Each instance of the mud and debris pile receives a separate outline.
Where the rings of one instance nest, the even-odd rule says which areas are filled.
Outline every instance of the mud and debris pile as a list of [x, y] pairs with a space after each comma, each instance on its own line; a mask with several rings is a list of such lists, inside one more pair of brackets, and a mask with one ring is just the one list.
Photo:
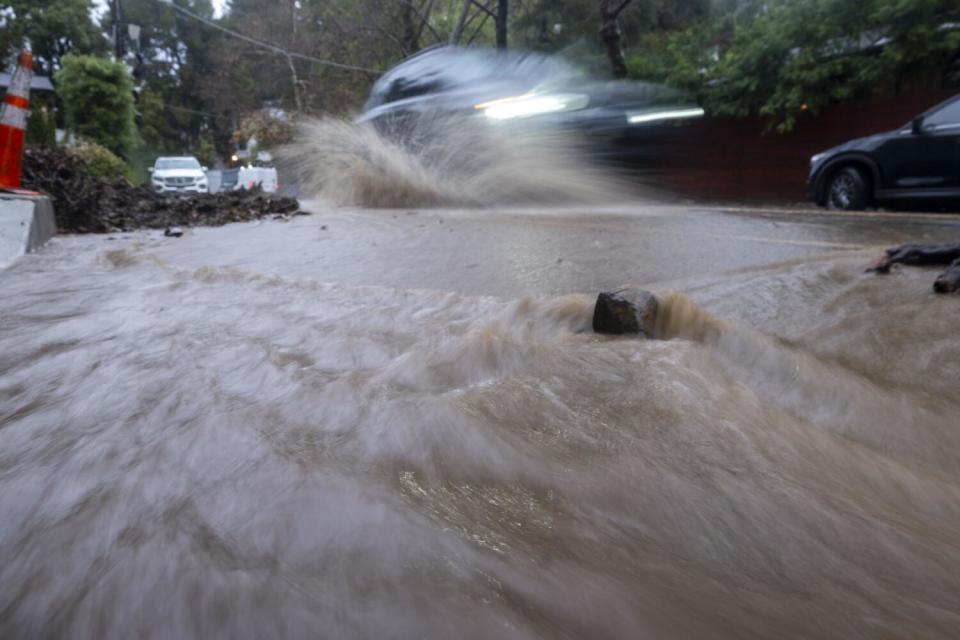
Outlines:
[[123, 179], [105, 180], [92, 177], [80, 159], [61, 148], [47, 149], [29, 149], [24, 153], [22, 187], [47, 193], [53, 200], [58, 229], [62, 232], [83, 233], [99, 233], [142, 228], [160, 229], [175, 226], [214, 226], [269, 217], [303, 215], [295, 198], [274, 196], [255, 189], [175, 197], [159, 194], [148, 186], [135, 186]]

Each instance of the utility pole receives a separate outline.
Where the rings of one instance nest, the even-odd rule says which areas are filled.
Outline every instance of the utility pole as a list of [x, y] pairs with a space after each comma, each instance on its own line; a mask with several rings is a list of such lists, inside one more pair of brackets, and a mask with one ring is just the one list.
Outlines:
[[123, 31], [120, 26], [122, 21], [122, 9], [120, 0], [110, 0], [110, 7], [114, 52], [115, 60], [122, 60], [124, 53], [123, 42], [122, 37]]
[[508, 0], [498, 0], [498, 6], [497, 13], [495, 18], [496, 22], [496, 47], [499, 49], [507, 49], [507, 33], [508, 11]]

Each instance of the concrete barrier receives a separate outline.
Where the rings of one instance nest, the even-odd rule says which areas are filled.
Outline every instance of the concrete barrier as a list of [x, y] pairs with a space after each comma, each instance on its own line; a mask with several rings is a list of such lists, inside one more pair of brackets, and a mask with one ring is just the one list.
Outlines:
[[17, 257], [40, 248], [55, 234], [56, 225], [53, 207], [49, 198], [45, 196], [0, 195], [0, 269], [9, 266]]

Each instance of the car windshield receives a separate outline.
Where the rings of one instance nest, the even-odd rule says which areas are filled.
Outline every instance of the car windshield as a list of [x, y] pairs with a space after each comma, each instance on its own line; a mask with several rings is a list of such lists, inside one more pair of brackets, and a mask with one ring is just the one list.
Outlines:
[[200, 169], [201, 167], [198, 161], [193, 158], [170, 158], [166, 159], [158, 159], [154, 169], [161, 170], [186, 169]]
[[532, 86], [551, 80], [556, 82], [577, 76], [577, 70], [558, 58], [534, 53], [487, 50], [465, 50], [452, 47], [443, 47], [416, 56], [402, 63], [379, 79], [374, 86], [365, 108], [369, 109], [384, 104], [408, 98], [455, 89], [476, 88], [493, 82], [523, 84]]

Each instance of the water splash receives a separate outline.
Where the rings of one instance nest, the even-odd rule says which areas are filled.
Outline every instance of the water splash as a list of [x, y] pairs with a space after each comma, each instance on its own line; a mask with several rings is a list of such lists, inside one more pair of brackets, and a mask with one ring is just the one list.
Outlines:
[[427, 113], [385, 126], [330, 118], [307, 121], [300, 126], [297, 141], [279, 152], [279, 158], [300, 181], [302, 191], [331, 204], [386, 208], [437, 206], [489, 206], [501, 204], [607, 202], [620, 198], [625, 191], [622, 184], [583, 154], [580, 140], [572, 133], [523, 123], [493, 124], [480, 117]]

